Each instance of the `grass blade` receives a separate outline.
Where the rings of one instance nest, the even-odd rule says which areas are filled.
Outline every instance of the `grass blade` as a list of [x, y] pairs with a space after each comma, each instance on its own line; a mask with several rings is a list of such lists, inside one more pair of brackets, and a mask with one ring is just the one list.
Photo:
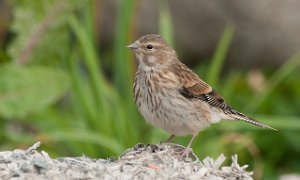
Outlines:
[[245, 111], [248, 112], [253, 112], [260, 107], [260, 106], [267, 98], [276, 87], [290, 74], [294, 71], [297, 70], [300, 64], [300, 53], [297, 53], [297, 54], [293, 56], [284, 64], [272, 75], [268, 81], [267, 85], [265, 90], [259, 94], [258, 94], [255, 96], [254, 97], [245, 108]]
[[159, 11], [159, 34], [162, 35], [171, 46], [174, 47], [173, 30], [173, 25], [171, 16], [171, 12], [170, 11], [166, 0], [162, 0], [158, 2], [160, 2]]
[[134, 0], [122, 0], [121, 2], [120, 0], [119, 12], [117, 20], [116, 31], [115, 35], [116, 35], [115, 39], [114, 56], [115, 54], [114, 63], [114, 69], [115, 75], [114, 79], [116, 87], [122, 98], [131, 98], [131, 86], [133, 81], [132, 78], [133, 70], [129, 60], [129, 51], [127, 47], [126, 49], [126, 45], [128, 45], [128, 37], [130, 26], [131, 17], [133, 13], [135, 2]]
[[125, 148], [120, 145], [121, 143], [116, 141], [115, 139], [109, 138], [99, 133], [93, 133], [89, 131], [79, 131], [75, 129], [76, 130], [72, 130], [66, 131], [68, 130], [63, 131], [59, 132], [61, 131], [54, 132], [49, 134], [49, 136], [52, 140], [59, 141], [68, 141], [66, 142], [73, 141], [88, 143], [91, 143], [104, 147], [108, 149], [114, 154], [120, 154]]
[[213, 56], [212, 61], [208, 69], [208, 74], [207, 81], [214, 87], [216, 87], [218, 83], [220, 76], [221, 71], [229, 48], [234, 34], [234, 28], [232, 25], [228, 25], [225, 29], [220, 40], [218, 44], [215, 52]]

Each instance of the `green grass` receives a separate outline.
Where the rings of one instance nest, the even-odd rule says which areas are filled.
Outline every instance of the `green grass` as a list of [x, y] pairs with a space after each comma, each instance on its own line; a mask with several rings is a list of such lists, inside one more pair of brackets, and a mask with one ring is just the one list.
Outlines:
[[222, 68], [224, 64], [228, 50], [234, 34], [234, 27], [231, 25], [225, 27], [225, 29], [216, 48], [216, 50], [213, 56], [210, 64], [208, 68], [208, 72], [207, 81], [212, 87], [216, 87], [219, 83], [220, 76], [221, 74]]
[[[58, 100], [50, 102], [45, 108], [32, 111], [21, 118], [14, 115], [7, 117], [0, 114], [0, 148], [4, 149], [20, 147], [27, 147], [38, 140], [42, 140], [42, 148], [47, 150], [53, 156], [76, 156], [84, 154], [94, 157], [102, 157], [117, 156], [126, 149], [138, 143], [158, 143], [162, 140], [167, 138], [168, 134], [161, 130], [147, 125], [135, 107], [132, 96], [132, 84], [136, 65], [132, 55], [125, 46], [136, 39], [134, 17], [138, 1], [124, 0], [118, 5], [116, 27], [111, 48], [106, 52], [100, 52], [96, 42], [94, 22], [94, 1], [89, 1], [65, 4], [68, 10], [62, 12], [50, 23], [53, 27], [49, 28], [42, 36], [39, 44], [32, 52], [29, 63], [20, 66], [25, 69], [32, 66], [43, 68], [48, 67], [54, 72], [58, 69], [68, 76], [71, 86], [66, 90], [62, 89], [63, 97], [53, 94]], [[234, 33], [234, 27], [228, 24], [220, 36], [220, 40], [212, 57], [208, 64], [201, 64], [201, 68], [196, 68], [195, 72], [207, 71], [205, 79], [223, 95], [233, 106], [247, 114], [278, 129], [279, 132], [263, 130], [242, 122], [221, 122], [200, 133], [193, 145], [194, 152], [200, 157], [211, 156], [216, 157], [223, 152], [228, 157], [238, 153], [241, 164], [250, 164], [250, 169], [256, 170], [255, 178], [259, 179], [261, 170], [264, 178], [277, 176], [283, 172], [299, 172], [299, 152], [300, 113], [299, 109], [300, 87], [298, 82], [300, 74], [297, 70], [299, 66], [299, 56], [295, 55], [279, 68], [271, 71], [261, 70], [267, 78], [266, 90], [256, 94], [248, 85], [245, 70], [234, 69], [220, 77]], [[38, 7], [46, 7], [43, 1], [19, 3], [15, 0], [13, 8], [16, 15], [12, 28], [16, 35], [16, 39], [10, 43], [10, 49], [3, 57], [10, 55], [12, 59], [9, 63], [14, 64], [14, 58], [19, 56], [16, 50], [24, 48], [32, 35], [23, 32], [31, 32], [31, 27], [38, 27], [47, 15], [48, 6], [54, 5], [56, 1], [50, 1], [45, 11], [32, 8], [34, 3], [40, 3]], [[175, 48], [172, 15], [166, 1], [160, 1], [159, 26], [158, 32]], [[177, 138], [175, 142], [186, 145], [191, 136]], [[33, 14], [33, 20], [18, 16], [19, 11]], [[49, 87], [62, 82], [58, 79], [47, 82]], [[43, 87], [43, 93], [52, 89]], [[17, 127], [17, 132], [12, 130]]]

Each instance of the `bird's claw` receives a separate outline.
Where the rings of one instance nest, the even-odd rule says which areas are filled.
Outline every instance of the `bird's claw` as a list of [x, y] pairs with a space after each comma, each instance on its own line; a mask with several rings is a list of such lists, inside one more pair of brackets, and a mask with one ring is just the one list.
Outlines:
[[185, 148], [180, 154], [178, 157], [179, 158], [177, 159], [188, 158], [190, 154], [192, 151], [192, 149], [190, 148]]

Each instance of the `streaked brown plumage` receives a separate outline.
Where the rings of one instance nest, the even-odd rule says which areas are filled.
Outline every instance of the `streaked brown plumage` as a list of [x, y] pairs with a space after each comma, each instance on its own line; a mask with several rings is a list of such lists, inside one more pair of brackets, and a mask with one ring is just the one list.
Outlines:
[[193, 140], [201, 130], [207, 128], [210, 124], [218, 122], [222, 119], [227, 120], [239, 120], [247, 122], [254, 125], [275, 130], [275, 129], [267, 125], [252, 119], [237, 111], [230, 107], [218, 93], [209, 85], [200, 78], [191, 70], [178, 60], [176, 53], [166, 42], [160, 35], [150, 34], [142, 37], [127, 47], [133, 50], [138, 61], [138, 68], [135, 76], [134, 89], [134, 99], [140, 112], [149, 123], [155, 126], [163, 129], [171, 134], [180, 136], [189, 134], [194, 135], [182, 155], [186, 155], [190, 152], [190, 148]]

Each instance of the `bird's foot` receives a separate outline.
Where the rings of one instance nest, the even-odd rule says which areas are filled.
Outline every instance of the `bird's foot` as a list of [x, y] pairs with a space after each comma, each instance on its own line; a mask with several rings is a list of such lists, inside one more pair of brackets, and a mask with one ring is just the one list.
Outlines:
[[181, 151], [177, 157], [179, 159], [184, 159], [189, 158], [189, 156], [192, 151], [192, 149], [190, 148], [186, 148], [182, 151]]

